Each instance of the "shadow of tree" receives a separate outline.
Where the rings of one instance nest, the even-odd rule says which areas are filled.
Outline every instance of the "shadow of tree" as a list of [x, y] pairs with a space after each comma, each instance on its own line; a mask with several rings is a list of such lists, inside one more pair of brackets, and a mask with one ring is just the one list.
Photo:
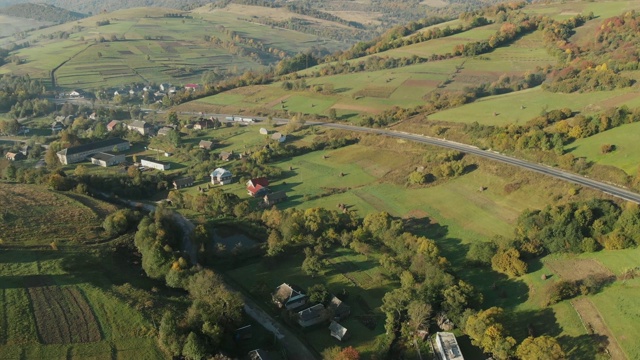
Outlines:
[[568, 359], [585, 360], [593, 360], [602, 359], [609, 340], [604, 336], [596, 334], [586, 334], [574, 337], [564, 335], [557, 338], [561, 346], [566, 354]]

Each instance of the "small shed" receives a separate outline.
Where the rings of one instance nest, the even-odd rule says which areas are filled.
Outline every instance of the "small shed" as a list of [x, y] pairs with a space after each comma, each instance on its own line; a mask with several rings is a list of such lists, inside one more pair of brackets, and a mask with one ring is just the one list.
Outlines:
[[272, 133], [271, 138], [273, 140], [281, 143], [286, 141], [286, 135], [283, 134], [279, 132], [277, 132], [273, 134]]
[[6, 158], [7, 159], [11, 161], [17, 161], [26, 158], [25, 155], [19, 152], [17, 153], [11, 152], [7, 152], [5, 156]]
[[180, 178], [173, 181], [174, 190], [175, 189], [179, 189], [191, 186], [195, 183], [193, 177], [183, 177], [185, 178]]
[[329, 328], [331, 336], [335, 338], [340, 341], [346, 340], [349, 337], [350, 333], [349, 333], [347, 328], [344, 327], [335, 321], [331, 321]]
[[296, 287], [290, 285], [286, 283], [284, 283], [277, 287], [275, 291], [272, 295], [272, 301], [281, 308], [285, 308], [289, 310], [300, 307], [306, 303], [308, 298], [302, 291]]
[[233, 159], [235, 155], [233, 152], [230, 152], [222, 151], [219, 156], [220, 160], [225, 161], [229, 161]]
[[328, 310], [329, 310], [333, 320], [339, 321], [344, 319], [350, 315], [350, 307], [335, 296], [333, 296], [330, 301], [328, 305]]
[[323, 304], [317, 304], [312, 306], [297, 313], [299, 325], [303, 327], [308, 327], [313, 325], [318, 324], [326, 320], [328, 316], [327, 312]]
[[199, 143], [199, 148], [207, 150], [211, 150], [212, 149], [214, 144], [213, 141], [201, 140]]
[[263, 135], [268, 135], [269, 132], [268, 131], [266, 128], [260, 128], [259, 133]]
[[278, 192], [271, 193], [264, 196], [263, 199], [265, 205], [270, 206], [281, 202], [286, 200], [287, 196], [285, 192], [283, 191], [276, 191]]

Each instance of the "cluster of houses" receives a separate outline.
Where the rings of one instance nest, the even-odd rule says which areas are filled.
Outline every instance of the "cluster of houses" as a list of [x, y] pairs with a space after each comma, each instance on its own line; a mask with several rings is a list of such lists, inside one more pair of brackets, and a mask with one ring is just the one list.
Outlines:
[[307, 328], [319, 324], [328, 322], [329, 335], [340, 341], [346, 340], [350, 335], [348, 329], [339, 323], [350, 315], [351, 312], [350, 307], [335, 296], [332, 296], [326, 307], [321, 303], [308, 306], [309, 298], [303, 291], [296, 287], [284, 283], [277, 287], [272, 295], [273, 302], [280, 308], [291, 312], [299, 325], [303, 328]]
[[[166, 83], [162, 83], [156, 86], [150, 85], [141, 85], [125, 86], [107, 91], [106, 91], [101, 95], [104, 96], [111, 95], [112, 97], [125, 95], [131, 97], [138, 97], [142, 98], [149, 97], [149, 102], [160, 102], [166, 96], [174, 96], [179, 90], [192, 91], [200, 90], [202, 87], [198, 84], [190, 83], [181, 87]], [[61, 98], [78, 99], [82, 98], [93, 97], [93, 95], [78, 89], [65, 93], [58, 94]]]

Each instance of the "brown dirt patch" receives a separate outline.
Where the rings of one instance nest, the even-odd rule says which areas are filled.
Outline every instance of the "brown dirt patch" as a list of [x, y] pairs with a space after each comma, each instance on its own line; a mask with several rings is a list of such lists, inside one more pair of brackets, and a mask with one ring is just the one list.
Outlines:
[[409, 79], [405, 81], [404, 81], [402, 85], [402, 86], [413, 87], [437, 87], [441, 82], [442, 81], [434, 80], [423, 80]]
[[33, 276], [25, 279], [25, 283], [33, 310], [39, 337], [44, 344], [60, 344], [98, 342], [102, 338], [97, 321], [85, 297], [77, 288], [69, 286], [65, 287], [55, 286], [50, 278], [43, 276]]
[[602, 107], [606, 108], [613, 107], [617, 107], [623, 104], [628, 101], [632, 100], [640, 96], [640, 93], [636, 92], [632, 92], [624, 94], [623, 94], [609, 99], [601, 103]]
[[376, 114], [381, 112], [381, 110], [373, 108], [368, 106], [349, 104], [343, 104], [337, 103], [339, 104], [335, 104], [330, 108], [333, 108], [337, 110], [348, 110], [360, 112], [372, 113]]
[[607, 338], [608, 342], [606, 347], [612, 360], [622, 360], [627, 359], [626, 355], [609, 329], [595, 305], [586, 297], [581, 297], [570, 302], [579, 315], [588, 332], [601, 335]]
[[133, 55], [134, 53], [132, 51], [128, 50], [119, 50], [118, 52], [122, 55]]
[[270, 108], [275, 106], [279, 104], [283, 101], [289, 98], [292, 95], [285, 95], [272, 101], [266, 104], [265, 107]]
[[560, 260], [554, 260], [548, 261], [544, 264], [558, 276], [564, 280], [571, 281], [581, 280], [586, 278], [589, 276], [598, 276], [613, 277], [614, 274], [597, 261], [593, 259], [564, 259]]

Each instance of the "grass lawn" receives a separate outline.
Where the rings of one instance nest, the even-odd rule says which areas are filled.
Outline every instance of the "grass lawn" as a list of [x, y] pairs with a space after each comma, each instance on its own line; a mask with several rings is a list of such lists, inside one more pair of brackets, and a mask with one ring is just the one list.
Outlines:
[[[585, 157], [590, 161], [603, 165], [609, 165], [617, 167], [623, 170], [629, 175], [633, 175], [637, 172], [640, 161], [640, 154], [637, 150], [637, 145], [640, 138], [640, 123], [633, 123], [624, 125], [606, 131], [587, 138], [577, 140], [565, 146], [565, 150], [577, 157]], [[605, 154], [601, 154], [600, 147], [605, 144], [610, 144], [615, 145], [615, 151]]]

